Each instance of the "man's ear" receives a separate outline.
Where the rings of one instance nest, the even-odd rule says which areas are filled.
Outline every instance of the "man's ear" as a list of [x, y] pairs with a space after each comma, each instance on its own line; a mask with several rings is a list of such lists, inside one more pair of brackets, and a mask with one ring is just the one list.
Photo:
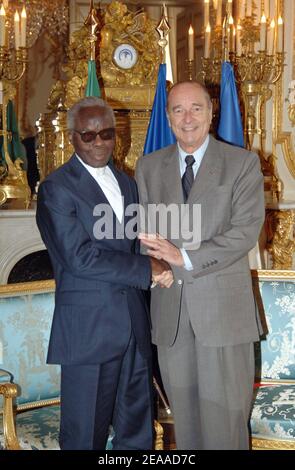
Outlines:
[[171, 128], [172, 127], [171, 124], [169, 116], [168, 111], [166, 111], [166, 115], [169, 127]]

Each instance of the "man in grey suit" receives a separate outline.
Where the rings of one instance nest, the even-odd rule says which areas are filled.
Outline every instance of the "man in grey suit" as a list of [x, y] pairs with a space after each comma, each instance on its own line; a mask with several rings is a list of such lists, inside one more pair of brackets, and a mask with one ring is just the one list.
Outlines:
[[[164, 259], [173, 266], [175, 282], [168, 291], [157, 286], [152, 290], [151, 303], [152, 329], [153, 342], [158, 346], [159, 362], [163, 383], [173, 411], [177, 449], [249, 449], [248, 423], [251, 404], [254, 373], [253, 342], [258, 340], [261, 327], [255, 309], [248, 258], [248, 252], [256, 244], [264, 218], [263, 178], [258, 157], [252, 152], [217, 141], [209, 133], [212, 116], [212, 104], [207, 89], [197, 82], [182, 82], [173, 86], [168, 97], [168, 119], [177, 139], [177, 143], [145, 156], [139, 159], [136, 171], [141, 203], [147, 208], [147, 204], [174, 204], [166, 234], [159, 229], [164, 217], [150, 219], [148, 233], [141, 233], [142, 244], [148, 247], [147, 253], [159, 259]], [[188, 243], [185, 234], [181, 229], [185, 218], [187, 227], [193, 227], [192, 234], [201, 229], [200, 243]], [[176, 204], [180, 212], [185, 202], [188, 212], [180, 217], [180, 231], [178, 236], [172, 234], [179, 221], [173, 219]], [[198, 204], [201, 209], [201, 220], [194, 220], [193, 208]]]

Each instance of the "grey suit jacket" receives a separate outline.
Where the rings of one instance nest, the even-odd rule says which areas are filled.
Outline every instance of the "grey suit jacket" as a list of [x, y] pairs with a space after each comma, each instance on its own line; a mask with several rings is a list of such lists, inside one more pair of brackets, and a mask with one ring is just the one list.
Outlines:
[[[180, 311], [185, 301], [196, 337], [203, 344], [209, 346], [219, 346], [239, 344], [258, 340], [261, 328], [253, 295], [250, 270], [248, 260], [248, 252], [256, 244], [264, 218], [264, 203], [263, 180], [258, 156], [246, 150], [220, 142], [210, 136], [209, 144], [196, 177], [187, 202], [191, 214], [194, 204], [201, 204], [201, 242], [198, 248], [186, 250], [193, 265], [193, 271], [188, 271], [183, 268], [174, 267], [175, 282], [170, 289], [152, 288], [151, 303], [152, 336], [154, 344], [163, 345], [172, 345], [177, 337]], [[172, 145], [140, 158], [136, 170], [136, 179], [138, 184], [141, 204], [145, 207], [149, 204], [177, 204], [180, 209], [183, 199], [177, 145]], [[169, 223], [167, 236], [175, 245], [182, 247], [185, 240], [182, 234], [174, 239]], [[148, 228], [150, 232], [162, 232], [159, 219]], [[179, 221], [172, 221], [174, 229]], [[181, 217], [180, 226], [185, 220]]]

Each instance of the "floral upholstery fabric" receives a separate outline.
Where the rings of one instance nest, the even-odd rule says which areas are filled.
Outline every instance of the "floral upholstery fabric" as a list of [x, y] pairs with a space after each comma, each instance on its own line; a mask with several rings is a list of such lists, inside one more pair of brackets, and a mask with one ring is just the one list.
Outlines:
[[[0, 297], [0, 382], [13, 382], [19, 385], [19, 395], [16, 400], [17, 404], [21, 404], [38, 401], [43, 399], [58, 398], [60, 393], [60, 366], [46, 365], [46, 358], [49, 335], [54, 308], [54, 291], [45, 293], [21, 292], [7, 297]], [[59, 411], [59, 406], [49, 406], [16, 414], [16, 429], [22, 448], [43, 449], [58, 449]], [[3, 426], [0, 422], [0, 442], [3, 447]], [[0, 397], [0, 408], [2, 405], [2, 397]]]
[[60, 396], [60, 366], [46, 364], [47, 347], [54, 306], [54, 291], [45, 293], [29, 293], [25, 295], [17, 295], [0, 299], [0, 368], [12, 373], [13, 382], [19, 384], [21, 391], [20, 395], [17, 399], [18, 403], [22, 403], [51, 398]]
[[[16, 414], [16, 425], [17, 433], [20, 444], [23, 449], [36, 450], [59, 450], [58, 438], [59, 428], [60, 406], [48, 406], [32, 410], [28, 410], [23, 413]], [[0, 445], [3, 444], [3, 436], [0, 436]]]
[[[16, 424], [17, 432], [20, 444], [23, 449], [32, 450], [60, 450], [58, 440], [59, 430], [60, 410], [60, 406], [49, 406], [31, 410], [30, 410], [17, 414], [16, 419]], [[108, 440], [106, 449], [110, 450], [112, 446], [111, 442], [112, 438], [111, 432]], [[0, 449], [4, 447], [3, 440], [3, 435], [0, 434]], [[3, 428], [0, 417], [0, 429]]]
[[286, 281], [278, 281], [268, 280], [259, 282], [259, 288], [266, 318], [268, 331], [266, 339], [261, 341], [261, 379], [295, 379], [295, 278], [294, 282]]
[[252, 437], [263, 439], [277, 439], [290, 440], [295, 439], [295, 384], [293, 385], [276, 385], [262, 386], [258, 389], [251, 417], [251, 425]]
[[256, 389], [251, 419], [251, 436], [259, 439], [282, 440], [295, 441], [295, 277], [294, 281], [290, 280], [259, 279], [259, 291], [263, 306], [267, 329], [267, 334], [261, 342], [256, 344], [256, 382], [261, 385]]
[[[20, 394], [17, 398], [17, 404], [21, 404], [59, 397], [60, 391], [60, 366], [46, 365], [46, 357], [50, 330], [54, 308], [54, 292], [12, 294], [8, 297], [0, 297], [0, 382], [14, 382], [20, 386]], [[60, 407], [51, 405], [16, 413], [16, 429], [20, 445], [23, 449], [38, 450], [59, 450], [58, 435], [59, 437]], [[4, 449], [3, 422], [3, 417], [0, 412], [0, 449]], [[110, 433], [106, 449], [111, 449], [112, 431]], [[2, 399], [0, 395], [0, 410], [2, 407]]]

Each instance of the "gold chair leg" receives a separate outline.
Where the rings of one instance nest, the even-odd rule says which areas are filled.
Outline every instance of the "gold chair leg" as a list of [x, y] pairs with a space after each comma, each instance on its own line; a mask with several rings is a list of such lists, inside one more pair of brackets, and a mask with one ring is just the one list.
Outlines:
[[159, 422], [155, 420], [154, 421], [154, 426], [156, 435], [155, 440], [155, 450], [163, 450], [164, 446], [163, 439], [163, 428]]
[[10, 450], [21, 450], [21, 448], [16, 435], [14, 419], [13, 406], [13, 400], [17, 395], [17, 385], [10, 383], [0, 384], [0, 394], [2, 394], [4, 398], [3, 403], [3, 421], [4, 443], [5, 449]]

